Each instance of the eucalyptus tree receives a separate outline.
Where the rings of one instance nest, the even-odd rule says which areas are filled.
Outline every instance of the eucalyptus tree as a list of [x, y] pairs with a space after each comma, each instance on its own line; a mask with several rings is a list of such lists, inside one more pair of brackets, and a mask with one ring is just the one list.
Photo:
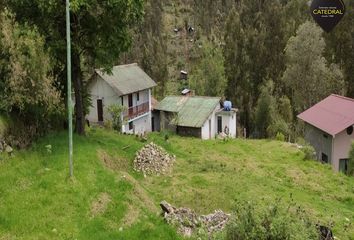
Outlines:
[[[96, 67], [101, 67], [109, 71], [122, 52], [127, 51], [131, 43], [130, 27], [134, 24], [141, 18], [143, 11], [143, 0], [112, 0], [108, 1], [96, 0], [71, 0], [71, 27], [72, 49], [72, 76], [75, 94], [75, 108], [76, 132], [82, 135], [85, 134], [85, 118], [88, 96], [85, 86], [84, 71], [92, 71]], [[40, 0], [22, 1], [4, 0], [6, 5], [16, 16], [18, 22], [36, 26], [41, 35], [45, 36], [45, 46], [49, 50], [52, 61], [55, 67], [55, 73], [57, 81], [63, 86], [65, 85], [66, 42], [65, 31], [65, 0]], [[62, 94], [65, 96], [65, 86]]]

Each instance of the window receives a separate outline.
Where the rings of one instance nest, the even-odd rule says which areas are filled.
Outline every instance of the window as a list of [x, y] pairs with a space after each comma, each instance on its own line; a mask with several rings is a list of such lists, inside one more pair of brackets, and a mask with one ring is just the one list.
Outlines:
[[139, 97], [139, 92], [137, 92], [137, 101], [139, 101], [140, 95]]
[[129, 130], [133, 130], [133, 122], [129, 122]]
[[328, 156], [326, 154], [322, 153], [321, 159], [323, 163], [328, 163]]
[[351, 135], [353, 132], [353, 126], [351, 126], [346, 129], [348, 130], [346, 130], [348, 135]]

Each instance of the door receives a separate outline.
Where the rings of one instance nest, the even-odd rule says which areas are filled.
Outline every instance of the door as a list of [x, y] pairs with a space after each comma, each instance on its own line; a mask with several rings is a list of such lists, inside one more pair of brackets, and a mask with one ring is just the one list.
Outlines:
[[217, 133], [221, 133], [222, 131], [222, 116], [218, 116], [217, 119]]
[[339, 162], [339, 171], [345, 173], [345, 175], [348, 171], [348, 166], [349, 160], [347, 159], [340, 159]]
[[152, 132], [153, 131], [154, 133], [155, 129], [155, 120], [153, 116], [151, 119]]
[[133, 98], [132, 94], [129, 94], [128, 97], [128, 106], [129, 108], [133, 106]]
[[97, 99], [97, 110], [98, 118], [98, 122], [103, 122], [103, 103], [102, 99]]
[[128, 96], [128, 107], [129, 115], [130, 117], [133, 113], [133, 107], [132, 109], [133, 105], [133, 96], [134, 95], [130, 94]]

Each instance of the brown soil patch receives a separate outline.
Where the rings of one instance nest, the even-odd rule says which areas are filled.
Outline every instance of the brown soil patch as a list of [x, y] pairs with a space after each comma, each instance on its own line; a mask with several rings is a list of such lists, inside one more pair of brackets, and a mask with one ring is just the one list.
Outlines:
[[106, 152], [102, 150], [98, 150], [97, 153], [98, 157], [106, 167], [112, 170], [117, 171], [127, 171], [129, 168], [129, 161], [126, 159], [119, 157], [113, 157]]
[[108, 206], [108, 205], [111, 201], [111, 198], [109, 194], [105, 193], [101, 193], [98, 197], [91, 205], [91, 215], [94, 217], [103, 214], [106, 210]]
[[139, 218], [140, 214], [140, 210], [139, 207], [134, 206], [130, 205], [128, 205], [128, 210], [123, 219], [122, 218], [122, 223], [124, 227], [129, 227], [136, 223]]
[[140, 205], [144, 208], [145, 208], [154, 213], [159, 211], [159, 209], [155, 206], [154, 202], [149, 196], [149, 195], [144, 188], [140, 185], [138, 181], [133, 178], [132, 176], [127, 173], [122, 173], [125, 175], [125, 179], [130, 183], [131, 183], [133, 187], [132, 198], [132, 202], [135, 203], [140, 203]]

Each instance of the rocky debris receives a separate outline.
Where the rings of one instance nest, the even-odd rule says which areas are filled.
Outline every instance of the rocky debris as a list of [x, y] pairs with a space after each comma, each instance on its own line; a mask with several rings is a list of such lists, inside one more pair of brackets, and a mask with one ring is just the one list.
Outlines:
[[145, 145], [141, 150], [136, 153], [136, 157], [134, 161], [134, 170], [141, 172], [145, 175], [157, 174], [158, 175], [167, 173], [170, 169], [176, 157], [174, 155], [170, 155], [161, 147], [152, 142]]
[[4, 152], [10, 155], [12, 154], [14, 150], [13, 149], [13, 148], [4, 141], [0, 139], [0, 153], [3, 152]]
[[13, 152], [13, 148], [11, 146], [7, 145], [6, 144], [5, 151], [6, 153], [11, 154]]
[[213, 214], [203, 215], [198, 216], [194, 211], [188, 208], [177, 208], [171, 205], [165, 201], [160, 202], [160, 207], [162, 208], [164, 217], [167, 223], [178, 227], [178, 232], [185, 236], [191, 236], [196, 229], [204, 227], [207, 231], [209, 235], [215, 232], [222, 231], [228, 222], [231, 214], [227, 214], [220, 210], [216, 210]]

